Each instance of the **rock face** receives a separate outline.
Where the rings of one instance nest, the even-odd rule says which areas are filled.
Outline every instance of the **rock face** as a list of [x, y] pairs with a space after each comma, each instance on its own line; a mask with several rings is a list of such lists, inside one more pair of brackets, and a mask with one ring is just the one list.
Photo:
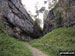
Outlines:
[[48, 15], [46, 20], [44, 20], [44, 28], [43, 33], [37, 23], [32, 20], [32, 19], [23, 6], [21, 2], [21, 0], [0, 0], [0, 21], [5, 25], [6, 31], [9, 35], [13, 36], [21, 40], [30, 40], [32, 38], [37, 38], [51, 31], [56, 28], [63, 27], [75, 27], [75, 12], [74, 14], [75, 10], [75, 0], [59, 0], [58, 4], [56, 5], [55, 6], [52, 10], [49, 11]]
[[63, 26], [70, 27], [74, 27], [75, 25], [75, 12], [74, 14], [75, 8], [75, 0], [62, 0], [64, 1], [59, 0], [59, 3], [57, 8], [61, 9], [58, 11], [62, 11], [60, 12], [61, 14], [61, 16], [63, 20], [63, 24], [64, 22]]
[[[27, 39], [30, 39], [31, 36], [33, 38], [35, 36], [36, 38], [40, 36], [40, 31], [35, 31], [34, 25], [36, 24], [34, 22], [23, 6], [21, 2], [21, 0], [0, 0], [0, 20], [2, 20], [6, 27], [6, 30], [10, 36], [11, 35], [11, 36], [14, 36], [19, 39], [26, 40], [26, 37]], [[35, 33], [35, 32], [39, 32], [38, 36], [37, 33]], [[36, 28], [39, 29], [39, 27]], [[37, 25], [36, 25], [37, 26]], [[35, 32], [34, 31], [35, 31]]]
[[44, 20], [44, 29], [43, 32], [44, 30], [43, 34], [45, 34], [51, 31], [55, 28], [54, 17], [53, 11], [52, 10], [50, 11], [49, 12], [46, 20]]
[[75, 27], [75, 12], [74, 14], [75, 10], [75, 0], [59, 0], [58, 4], [56, 5], [55, 6], [51, 11], [49, 11], [47, 18], [44, 22], [44, 34], [45, 34], [51, 31], [56, 28], [63, 27]]

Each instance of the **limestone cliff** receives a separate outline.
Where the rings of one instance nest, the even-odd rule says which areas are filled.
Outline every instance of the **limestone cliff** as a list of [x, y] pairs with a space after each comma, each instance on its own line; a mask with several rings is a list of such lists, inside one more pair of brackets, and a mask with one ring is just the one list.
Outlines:
[[[39, 27], [36, 28], [34, 28], [34, 25], [37, 26], [37, 24], [35, 25], [35, 23], [27, 12], [23, 6], [21, 2], [21, 0], [0, 0], [0, 22], [2, 20], [3, 23], [4, 23], [6, 30], [6, 31], [9, 35], [14, 36], [19, 39], [26, 40], [27, 39], [27, 40], [30, 39], [31, 36], [33, 38], [35, 36], [36, 38], [40, 36], [41, 33], [40, 29], [39, 31], [35, 31], [35, 29], [39, 29]], [[35, 31], [35, 32], [34, 32]]]
[[56, 28], [63, 27], [75, 27], [75, 12], [74, 14], [75, 10], [75, 0], [59, 0], [59, 1], [52, 10], [49, 11], [47, 18], [44, 22], [44, 34], [45, 34], [51, 31]]

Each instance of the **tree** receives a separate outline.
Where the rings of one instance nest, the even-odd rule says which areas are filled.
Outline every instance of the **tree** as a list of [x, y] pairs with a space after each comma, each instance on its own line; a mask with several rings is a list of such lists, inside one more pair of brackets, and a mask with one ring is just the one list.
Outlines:
[[41, 19], [36, 18], [35, 21], [40, 27], [41, 21]]
[[48, 1], [44, 1], [44, 4], [48, 3], [46, 2]]
[[55, 10], [54, 13], [54, 17], [56, 18], [54, 18], [56, 26], [56, 28], [62, 27], [62, 24], [63, 20], [61, 16], [61, 12], [59, 10]]
[[35, 5], [36, 13], [36, 17], [39, 18], [39, 14], [38, 5], [38, 1]]
[[45, 7], [41, 7], [39, 10], [39, 12], [43, 13], [44, 10], [45, 12]]
[[51, 9], [57, 5], [58, 4], [58, 0], [48, 0], [49, 4], [49, 9]]

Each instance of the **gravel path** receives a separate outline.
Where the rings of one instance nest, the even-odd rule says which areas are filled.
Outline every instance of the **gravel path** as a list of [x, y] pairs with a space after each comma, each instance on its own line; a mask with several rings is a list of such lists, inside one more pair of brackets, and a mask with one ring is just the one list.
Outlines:
[[29, 43], [25, 43], [25, 44], [30, 50], [32, 52], [32, 56], [49, 56], [45, 54], [44, 53], [37, 49], [32, 47]]

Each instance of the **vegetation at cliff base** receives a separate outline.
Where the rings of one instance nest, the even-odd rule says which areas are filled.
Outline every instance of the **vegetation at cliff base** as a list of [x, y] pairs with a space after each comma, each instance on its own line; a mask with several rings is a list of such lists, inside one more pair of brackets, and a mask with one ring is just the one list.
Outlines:
[[3, 25], [1, 21], [0, 24], [0, 31], [5, 32], [5, 28], [4, 23]]
[[0, 56], [32, 56], [30, 51], [24, 44], [24, 43], [17, 41], [14, 39], [3, 33], [0, 33]]
[[[0, 56], [67, 56], [65, 55], [69, 56], [69, 54], [73, 54], [75, 53], [75, 0], [0, 0]], [[72, 50], [74, 53], [70, 53]]]
[[58, 56], [60, 50], [61, 51], [75, 51], [75, 28], [60, 28], [56, 29], [51, 32], [47, 34], [39, 40], [40, 39], [34, 40], [33, 40], [29, 43], [34, 47], [35, 47], [39, 49], [50, 56]]
[[0, 24], [0, 32], [1, 30], [0, 35], [0, 56], [32, 56], [32, 55], [29, 49], [25, 46], [23, 42], [18, 41], [11, 37], [10, 37], [5, 33], [3, 32], [5, 31], [4, 28], [3, 24]]

